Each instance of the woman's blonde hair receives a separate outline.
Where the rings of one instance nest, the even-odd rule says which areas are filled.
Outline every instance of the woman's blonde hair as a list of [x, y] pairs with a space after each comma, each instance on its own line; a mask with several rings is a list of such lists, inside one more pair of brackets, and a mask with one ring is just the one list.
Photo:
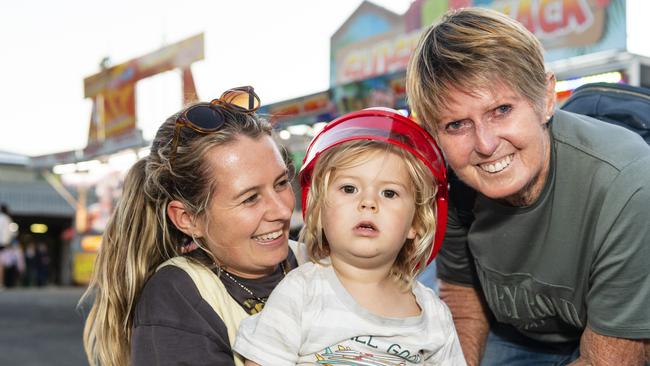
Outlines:
[[544, 62], [542, 45], [537, 38], [520, 23], [506, 15], [490, 9], [480, 8], [466, 8], [448, 11], [438, 23], [432, 25], [423, 33], [408, 65], [406, 85], [409, 105], [423, 125], [435, 136], [437, 119], [441, 111], [448, 106], [450, 94], [454, 89], [470, 93], [477, 89], [493, 88], [495, 81], [502, 82], [527, 100], [538, 112], [542, 111], [546, 96], [547, 76]]
[[[214, 191], [213, 171], [205, 156], [213, 148], [235, 142], [240, 135], [255, 139], [271, 135], [271, 125], [254, 114], [247, 114], [223, 109], [226, 122], [216, 133], [200, 134], [188, 128], [180, 128], [178, 144], [172, 164], [172, 141], [180, 112], [170, 117], [162, 124], [153, 140], [149, 156], [141, 159], [132, 167], [126, 176], [122, 195], [104, 233], [90, 284], [80, 303], [94, 296], [94, 301], [84, 327], [84, 346], [90, 365], [119, 366], [130, 364], [131, 329], [136, 302], [144, 285], [159, 265], [168, 259], [181, 254], [181, 247], [193, 239], [176, 228], [167, 216], [167, 206], [173, 200], [179, 200], [193, 217], [207, 221], [206, 211]], [[199, 239], [195, 239], [203, 250], [207, 245]]]
[[318, 158], [313, 171], [311, 185], [307, 199], [305, 222], [300, 234], [300, 240], [306, 244], [310, 258], [313, 262], [318, 262], [330, 255], [330, 249], [324, 234], [322, 223], [322, 210], [326, 204], [328, 187], [334, 178], [338, 170], [345, 169], [360, 165], [378, 153], [390, 153], [398, 155], [404, 163], [409, 175], [412, 185], [416, 206], [413, 225], [416, 229], [416, 238], [407, 240], [399, 253], [391, 270], [391, 276], [407, 288], [411, 287], [417, 274], [426, 267], [427, 261], [432, 251], [437, 222], [435, 197], [437, 188], [432, 174], [422, 161], [407, 151], [389, 143], [371, 140], [354, 140], [337, 145], [323, 152]]

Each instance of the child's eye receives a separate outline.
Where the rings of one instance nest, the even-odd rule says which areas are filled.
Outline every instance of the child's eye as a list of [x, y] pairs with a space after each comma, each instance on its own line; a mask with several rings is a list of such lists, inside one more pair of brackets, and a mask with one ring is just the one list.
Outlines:
[[341, 187], [340, 190], [347, 194], [352, 194], [357, 192], [357, 188], [351, 185], [345, 185]]
[[398, 194], [396, 191], [392, 190], [384, 190], [383, 192], [382, 190], [382, 195], [387, 198], [393, 198], [399, 195]]

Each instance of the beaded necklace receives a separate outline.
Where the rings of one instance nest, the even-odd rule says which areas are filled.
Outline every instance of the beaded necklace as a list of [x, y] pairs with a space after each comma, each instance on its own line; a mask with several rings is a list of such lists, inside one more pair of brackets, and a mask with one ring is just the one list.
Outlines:
[[[229, 279], [240, 287], [245, 291], [252, 297], [261, 303], [264, 304], [266, 303], [266, 299], [263, 299], [257, 296], [246, 286], [236, 279], [228, 272], [220, 267], [220, 272], [227, 276]], [[283, 273], [286, 277], [286, 271], [283, 263], [281, 261], [280, 265]]]

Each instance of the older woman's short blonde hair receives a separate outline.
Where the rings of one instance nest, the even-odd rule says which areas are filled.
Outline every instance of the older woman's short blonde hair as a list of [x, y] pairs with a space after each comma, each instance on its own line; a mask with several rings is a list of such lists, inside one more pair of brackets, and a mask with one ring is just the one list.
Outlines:
[[503, 14], [493, 10], [481, 8], [466, 8], [445, 13], [440, 22], [429, 27], [423, 34], [416, 49], [409, 62], [407, 73], [407, 91], [410, 108], [415, 112], [420, 122], [435, 136], [435, 126], [438, 122], [437, 117], [447, 105], [450, 93], [455, 89], [472, 94], [473, 90], [491, 88], [499, 81], [528, 100], [537, 111], [541, 112], [545, 102], [547, 79], [542, 46], [538, 39], [520, 23]]
[[353, 140], [333, 147], [325, 151], [317, 160], [312, 176], [312, 182], [307, 199], [307, 206], [302, 208], [305, 212], [305, 224], [300, 235], [301, 239], [307, 246], [311, 260], [317, 262], [330, 255], [330, 248], [324, 235], [322, 223], [322, 209], [326, 203], [328, 186], [334, 177], [337, 170], [350, 168], [361, 164], [379, 153], [390, 153], [398, 155], [404, 163], [408, 171], [415, 197], [416, 206], [413, 224], [417, 231], [415, 239], [407, 239], [392, 268], [391, 275], [407, 287], [411, 286], [416, 276], [426, 265], [427, 260], [432, 252], [437, 222], [435, 197], [437, 188], [430, 170], [416, 157], [409, 152], [394, 145], [385, 142], [370, 140]]

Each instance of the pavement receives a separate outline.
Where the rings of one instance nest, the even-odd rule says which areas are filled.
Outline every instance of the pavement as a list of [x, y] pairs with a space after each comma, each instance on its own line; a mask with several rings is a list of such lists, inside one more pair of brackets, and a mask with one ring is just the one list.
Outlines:
[[[85, 289], [81, 287], [47, 287], [43, 288], [21, 288], [0, 290], [0, 366], [88, 366], [83, 349], [82, 339], [84, 315], [88, 312], [89, 306], [85, 305], [82, 311], [77, 305]], [[435, 265], [431, 264], [419, 277], [422, 282], [435, 289]]]
[[83, 349], [82, 339], [83, 325], [83, 317], [76, 306], [85, 288], [64, 287], [46, 287], [44, 288], [28, 288], [6, 289], [0, 291], [0, 365], [7, 366], [83, 366], [88, 365]]

